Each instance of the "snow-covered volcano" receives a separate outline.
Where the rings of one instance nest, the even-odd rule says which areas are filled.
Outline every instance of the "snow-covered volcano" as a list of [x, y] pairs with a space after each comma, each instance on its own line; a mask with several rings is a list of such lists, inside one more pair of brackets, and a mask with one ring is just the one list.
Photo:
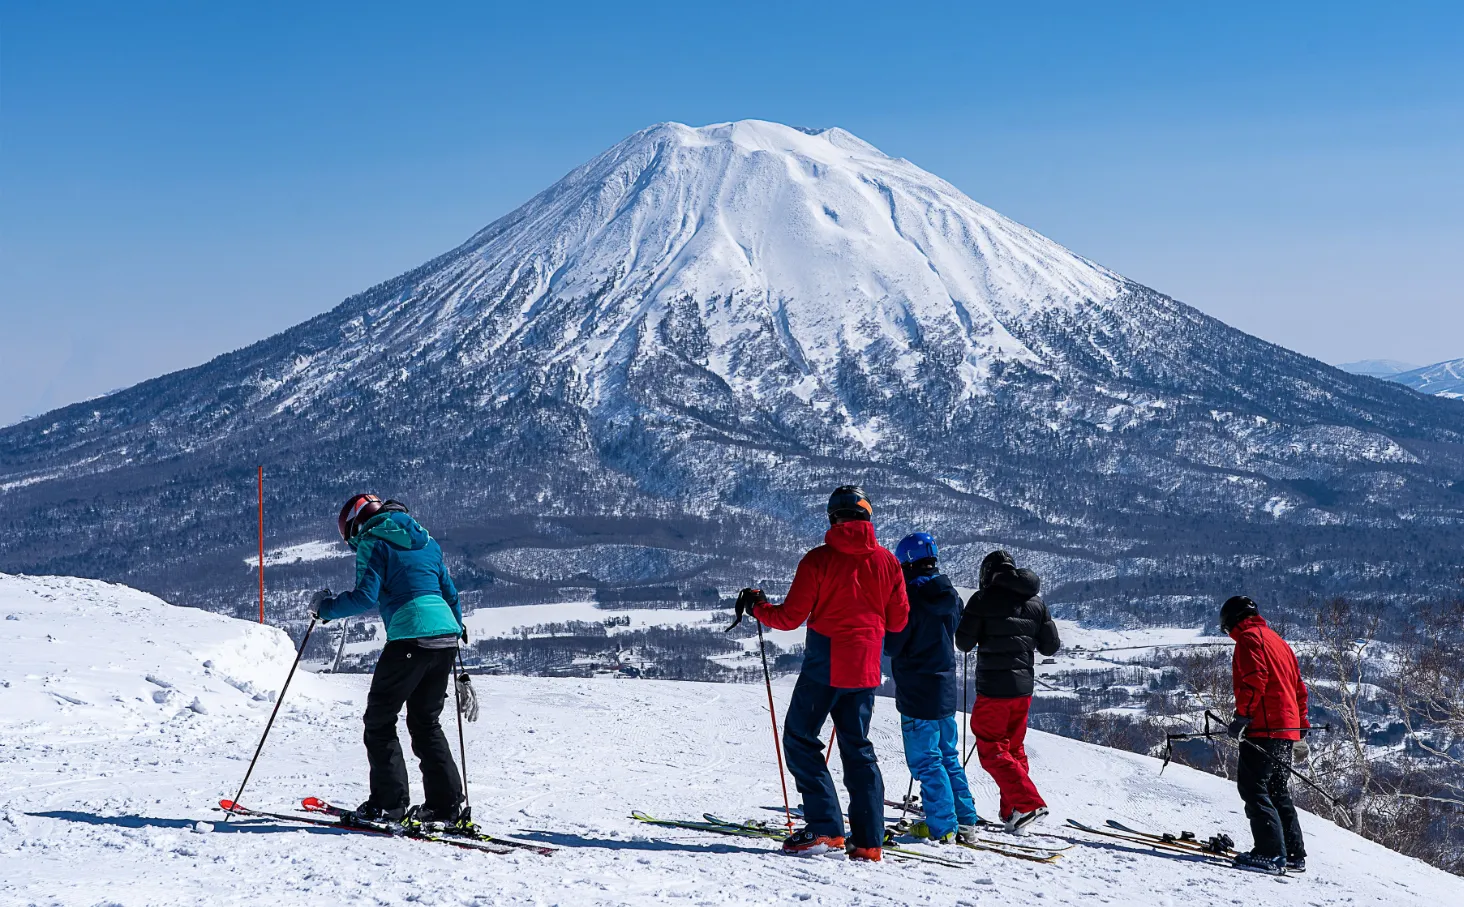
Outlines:
[[[485, 854], [273, 821], [222, 822], [211, 806], [237, 789], [290, 665], [289, 643], [280, 631], [173, 606], [127, 589], [78, 579], [0, 577], [0, 861], [0, 902], [60, 907], [373, 904], [488, 905], [731, 905], [1090, 904], [1446, 905], [1464, 898], [1462, 881], [1305, 813], [1309, 872], [1281, 881], [1059, 828], [1068, 817], [1096, 826], [1109, 818], [1144, 827], [1246, 836], [1234, 783], [1153, 759], [1036, 732], [1027, 737], [1034, 777], [1054, 811], [1048, 827], [1075, 844], [1052, 866], [980, 852], [913, 844], [964, 861], [960, 868], [908, 863], [855, 864], [834, 857], [784, 858], [770, 842], [643, 825], [630, 812], [695, 819], [704, 811], [736, 819], [776, 819], [782, 796], [761, 685], [477, 676], [482, 717], [466, 727], [470, 789], [476, 820], [495, 831], [559, 848], [553, 856]], [[257, 808], [290, 812], [304, 795], [356, 804], [367, 795], [367, 768], [359, 730], [368, 677], [297, 673], [243, 798]], [[898, 718], [889, 699], [878, 701], [871, 733], [889, 792], [907, 789]], [[974, 764], [970, 774], [980, 811], [996, 809], [996, 788]], [[791, 691], [788, 677], [774, 691], [780, 718]]]
[[962, 396], [974, 395], [996, 359], [1044, 360], [1005, 327], [1047, 312], [1115, 298], [1123, 280], [967, 198], [948, 184], [904, 160], [893, 159], [841, 129], [806, 132], [771, 123], [747, 121], [697, 129], [665, 123], [630, 137], [465, 244], [454, 266], [413, 288], [411, 311], [393, 317], [401, 336], [409, 349], [454, 351], [465, 365], [490, 367], [502, 395], [516, 390], [512, 369], [491, 367], [497, 359], [531, 357], [540, 367], [566, 366], [582, 377], [591, 402], [610, 400], [628, 360], [659, 354], [690, 361], [740, 392], [823, 401], [848, 418], [840, 393], [840, 369], [851, 355], [891, 363], [896, 394], [934, 372], [955, 380]]
[[[835, 483], [861, 481], [874, 493], [881, 530], [894, 538], [916, 528], [937, 532], [952, 568], [970, 567], [991, 545], [1009, 545], [1049, 576], [1056, 601], [1208, 613], [1223, 583], [1282, 598], [1341, 591], [1425, 596], [1453, 586], [1464, 541], [1464, 421], [1457, 401], [1431, 400], [1339, 371], [1241, 333], [1082, 258], [971, 200], [947, 183], [838, 129], [813, 131], [751, 121], [698, 128], [663, 123], [632, 135], [455, 249], [290, 331], [204, 365], [0, 431], [0, 500], [28, 531], [0, 536], [0, 569], [103, 575], [213, 606], [249, 595], [238, 565], [252, 547], [247, 511], [256, 463], [267, 466], [272, 532], [281, 546], [328, 540], [338, 499], [367, 486], [409, 500], [444, 541], [469, 589], [510, 602], [557, 595], [568, 584], [631, 597], [699, 598], [753, 579], [778, 580], [818, 534], [823, 496]], [[301, 561], [275, 575], [297, 593], [327, 577], [328, 563]]]

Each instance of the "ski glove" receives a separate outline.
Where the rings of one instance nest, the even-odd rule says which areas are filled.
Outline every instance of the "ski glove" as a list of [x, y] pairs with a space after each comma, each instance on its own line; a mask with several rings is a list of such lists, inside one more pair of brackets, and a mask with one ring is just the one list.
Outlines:
[[1297, 741], [1292, 750], [1292, 761], [1296, 764], [1304, 765], [1309, 764], [1309, 760], [1310, 752], [1308, 744], [1304, 741]]
[[459, 714], [470, 723], [475, 722], [479, 714], [479, 709], [474, 689], [471, 684], [469, 673], [462, 672], [457, 675], [456, 682], [456, 698]]
[[735, 616], [739, 620], [746, 616], [756, 620], [753, 612], [756, 605], [770, 603], [761, 589], [745, 588], [740, 592], [735, 604]]
[[1232, 739], [1239, 740], [1244, 734], [1252, 722], [1252, 718], [1236, 714], [1233, 719], [1227, 727], [1227, 734]]
[[325, 588], [318, 591], [313, 594], [309, 604], [309, 614], [313, 617], [318, 618], [320, 609], [323, 604], [333, 598], [333, 596], [329, 588]]

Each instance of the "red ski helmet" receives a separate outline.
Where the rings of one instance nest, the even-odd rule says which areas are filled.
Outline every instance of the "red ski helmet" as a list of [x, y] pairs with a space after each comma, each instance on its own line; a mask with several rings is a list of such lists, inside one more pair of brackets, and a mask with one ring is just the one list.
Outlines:
[[376, 494], [355, 494], [347, 500], [338, 517], [338, 529], [343, 540], [349, 542], [359, 531], [360, 526], [383, 509], [383, 502]]

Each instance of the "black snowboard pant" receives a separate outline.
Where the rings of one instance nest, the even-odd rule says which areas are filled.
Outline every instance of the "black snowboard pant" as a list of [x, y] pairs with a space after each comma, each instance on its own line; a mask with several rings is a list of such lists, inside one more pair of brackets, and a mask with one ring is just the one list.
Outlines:
[[463, 798], [459, 773], [439, 721], [456, 658], [456, 648], [436, 649], [421, 648], [414, 640], [388, 641], [375, 668], [364, 717], [364, 739], [370, 767], [371, 805], [384, 809], [407, 808], [410, 804], [409, 780], [402, 750], [397, 734], [398, 715], [405, 703], [407, 729], [422, 772], [426, 806], [434, 811], [453, 812]]
[[1270, 857], [1304, 858], [1306, 854], [1302, 833], [1295, 808], [1289, 792], [1289, 772], [1285, 767], [1292, 763], [1293, 741], [1277, 739], [1257, 738], [1243, 740], [1240, 746], [1237, 780], [1238, 791], [1245, 804], [1245, 812], [1251, 825], [1255, 852]]

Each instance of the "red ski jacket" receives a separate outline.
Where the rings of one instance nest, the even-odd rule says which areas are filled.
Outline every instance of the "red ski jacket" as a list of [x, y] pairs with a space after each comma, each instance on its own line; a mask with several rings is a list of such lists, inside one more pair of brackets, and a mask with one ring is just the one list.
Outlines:
[[881, 682], [881, 658], [885, 632], [901, 632], [908, 622], [909, 608], [902, 569], [894, 555], [878, 544], [871, 522], [860, 520], [833, 525], [825, 535], [825, 544], [810, 551], [800, 562], [789, 592], [782, 605], [758, 605], [753, 613], [760, 622], [777, 629], [794, 630], [807, 620], [809, 629], [802, 672], [834, 688], [857, 689], [877, 687]]
[[1309, 728], [1308, 712], [1308, 690], [1301, 677], [1297, 658], [1290, 646], [1259, 616], [1252, 616], [1241, 621], [1229, 634], [1236, 642], [1232, 667], [1236, 714], [1253, 719], [1245, 734], [1250, 737], [1298, 740], [1301, 734], [1294, 728]]

